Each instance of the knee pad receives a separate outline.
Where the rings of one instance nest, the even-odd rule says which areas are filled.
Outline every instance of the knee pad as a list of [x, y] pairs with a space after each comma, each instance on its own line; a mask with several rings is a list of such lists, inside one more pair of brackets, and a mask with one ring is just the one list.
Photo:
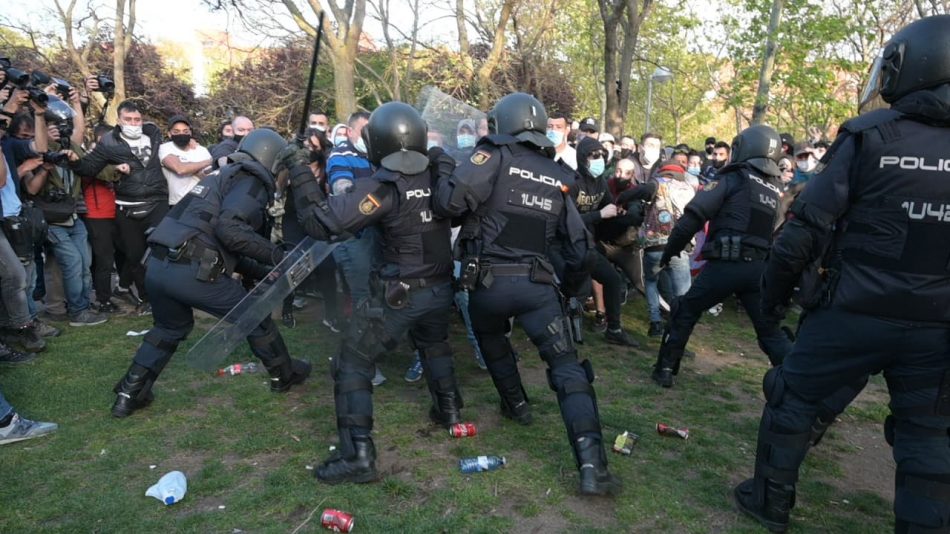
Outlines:
[[486, 361], [493, 361], [505, 358], [511, 356], [511, 347], [508, 340], [503, 333], [484, 334], [476, 333], [476, 337], [483, 356]]
[[779, 407], [781, 404], [786, 392], [786, 386], [781, 367], [773, 367], [766, 372], [763, 379], [763, 390], [768, 406], [775, 408]]
[[452, 358], [452, 351], [450, 345], [446, 342], [442, 341], [425, 347], [421, 347], [418, 349], [423, 359], [428, 360], [440, 358]]
[[144, 335], [143, 341], [155, 347], [164, 352], [172, 353], [176, 351], [177, 347], [180, 342], [180, 339], [172, 339], [164, 337], [153, 329]]

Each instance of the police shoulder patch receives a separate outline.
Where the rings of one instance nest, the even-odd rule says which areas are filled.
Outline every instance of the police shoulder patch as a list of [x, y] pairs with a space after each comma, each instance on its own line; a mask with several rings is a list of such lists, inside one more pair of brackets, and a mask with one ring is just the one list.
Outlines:
[[471, 162], [476, 165], [482, 165], [488, 161], [492, 156], [490, 152], [482, 150], [476, 150], [470, 158]]
[[191, 194], [202, 198], [206, 197], [210, 189], [207, 185], [197, 184], [192, 188], [190, 192]]
[[375, 212], [380, 206], [380, 202], [372, 194], [368, 194], [359, 202], [359, 211], [364, 215], [368, 216]]
[[713, 180], [704, 185], [703, 190], [704, 191], [710, 191], [714, 189], [719, 185], [719, 181], [717, 180]]

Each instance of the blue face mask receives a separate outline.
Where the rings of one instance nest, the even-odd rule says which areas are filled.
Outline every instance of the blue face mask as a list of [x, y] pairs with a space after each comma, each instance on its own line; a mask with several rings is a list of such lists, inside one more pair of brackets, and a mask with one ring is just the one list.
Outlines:
[[468, 134], [462, 134], [457, 136], [457, 146], [461, 149], [466, 148], [470, 148], [475, 146], [476, 139], [474, 135]]
[[560, 146], [564, 139], [564, 134], [560, 132], [553, 130], [547, 130], [546, 135], [549, 140], [553, 143], [555, 147]]
[[343, 136], [339, 136], [334, 139], [334, 146], [340, 146], [344, 144], [347, 140], [347, 137]]
[[690, 167], [686, 170], [690, 175], [697, 176], [700, 174], [700, 168], [698, 167]]
[[592, 176], [596, 178], [602, 175], [605, 169], [605, 162], [603, 158], [599, 158], [594, 160], [590, 160], [588, 163], [588, 168]]

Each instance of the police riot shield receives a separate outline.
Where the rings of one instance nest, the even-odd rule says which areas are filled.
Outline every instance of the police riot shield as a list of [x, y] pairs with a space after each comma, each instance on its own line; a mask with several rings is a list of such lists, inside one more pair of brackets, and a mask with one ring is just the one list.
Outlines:
[[285, 255], [284, 259], [233, 308], [210, 329], [189, 351], [186, 357], [188, 364], [195, 368], [212, 372], [237, 346], [245, 341], [247, 334], [256, 328], [308, 275], [328, 257], [337, 244], [317, 241], [308, 236], [303, 239], [295, 248]]
[[430, 147], [436, 144], [441, 147], [458, 162], [470, 156], [478, 139], [487, 134], [487, 114], [431, 86], [426, 86], [420, 92], [417, 108], [428, 126]]

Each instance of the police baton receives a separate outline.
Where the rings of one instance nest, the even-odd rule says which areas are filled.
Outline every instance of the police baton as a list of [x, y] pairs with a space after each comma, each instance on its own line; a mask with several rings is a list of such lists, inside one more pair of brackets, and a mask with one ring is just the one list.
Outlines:
[[323, 24], [325, 12], [321, 11], [319, 15], [315, 42], [312, 56], [303, 112], [301, 118], [296, 140], [302, 144], [305, 140], [306, 131], [308, 125], [313, 88], [319, 53], [323, 36]]

